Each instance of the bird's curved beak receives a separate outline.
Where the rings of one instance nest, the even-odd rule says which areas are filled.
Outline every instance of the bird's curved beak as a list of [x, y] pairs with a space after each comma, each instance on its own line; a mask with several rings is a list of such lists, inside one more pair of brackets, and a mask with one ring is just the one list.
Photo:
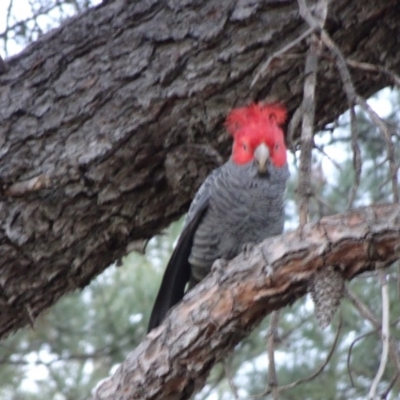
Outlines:
[[270, 156], [270, 152], [266, 144], [262, 143], [255, 149], [254, 154], [254, 158], [256, 162], [258, 170], [258, 172], [263, 174], [267, 172], [268, 162]]

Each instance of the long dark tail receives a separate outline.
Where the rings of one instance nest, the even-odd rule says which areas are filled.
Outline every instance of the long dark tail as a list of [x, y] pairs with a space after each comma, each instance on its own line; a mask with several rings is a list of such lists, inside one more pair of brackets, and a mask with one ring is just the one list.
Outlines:
[[182, 235], [175, 249], [166, 268], [162, 281], [150, 318], [147, 332], [148, 332], [160, 325], [168, 311], [183, 298], [185, 287], [190, 277], [190, 266], [188, 259], [190, 254], [191, 244], [188, 239], [193, 239], [185, 237]]
[[147, 332], [148, 332], [160, 325], [165, 317], [168, 311], [182, 299], [184, 294], [186, 285], [190, 279], [191, 267], [188, 260], [190, 255], [194, 234], [203, 215], [206, 209], [206, 201], [199, 210], [199, 211], [182, 232], [180, 237], [166, 268], [162, 281], [150, 318]]

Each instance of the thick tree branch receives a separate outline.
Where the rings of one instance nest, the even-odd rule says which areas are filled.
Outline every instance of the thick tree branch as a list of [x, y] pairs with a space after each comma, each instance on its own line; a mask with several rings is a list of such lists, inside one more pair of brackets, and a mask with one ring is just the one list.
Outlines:
[[[7, 60], [7, 71], [3, 67], [0, 79], [0, 338], [29, 323], [64, 294], [87, 285], [92, 279], [125, 253], [130, 243], [152, 237], [184, 212], [194, 192], [210, 170], [229, 153], [230, 143], [223, 131], [223, 119], [231, 107], [271, 96], [286, 103], [292, 112], [301, 103], [306, 44], [300, 41], [293, 47], [298, 55], [270, 65], [268, 75], [249, 88], [258, 67], [273, 53], [294, 40], [308, 28], [299, 16], [296, 2], [288, 0], [240, 1], [173, 1], [149, 0], [127, 1], [118, 0], [106, 2], [68, 21], [61, 27], [45, 35], [20, 54]], [[337, 0], [329, 8], [325, 28], [349, 60], [383, 66], [397, 74], [400, 70], [400, 55], [396, 38], [400, 37], [400, 4], [388, 2]], [[320, 127], [336, 117], [348, 107], [333, 63], [324, 57], [319, 66], [315, 124]], [[386, 85], [390, 78], [384, 75], [368, 79], [370, 72], [362, 70], [352, 78], [358, 94], [367, 97]]]
[[[186, 295], [180, 304], [171, 311], [162, 325], [148, 334], [145, 340], [128, 357], [113, 376], [101, 383], [90, 399], [126, 400], [131, 399], [153, 400], [160, 399], [189, 399], [191, 395], [201, 388], [212, 366], [221, 359], [269, 313], [293, 302], [307, 292], [307, 285], [315, 272], [333, 265], [340, 269], [344, 278], [348, 280], [365, 271], [388, 267], [400, 257], [400, 204], [369, 207], [322, 219], [318, 223], [306, 225], [301, 229], [268, 239], [256, 247], [248, 259], [241, 254], [230, 263], [221, 276], [217, 270]], [[272, 268], [273, 274], [267, 273]]]

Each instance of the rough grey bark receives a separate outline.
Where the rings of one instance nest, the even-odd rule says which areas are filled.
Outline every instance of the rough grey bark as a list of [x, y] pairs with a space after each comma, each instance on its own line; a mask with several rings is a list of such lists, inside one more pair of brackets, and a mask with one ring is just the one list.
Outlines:
[[222, 358], [269, 313], [293, 302], [306, 293], [308, 284], [317, 271], [334, 267], [348, 280], [363, 272], [387, 267], [400, 257], [400, 204], [382, 206], [374, 206], [324, 218], [317, 223], [306, 225], [301, 229], [268, 239], [255, 247], [247, 260], [242, 254], [230, 262], [223, 274], [217, 269], [185, 296], [181, 303], [168, 314], [162, 325], [148, 334], [146, 338], [127, 358], [112, 377], [104, 381], [92, 395], [91, 400], [118, 400], [139, 399], [143, 400], [188, 399], [202, 387], [212, 366]]
[[[185, 211], [192, 195], [207, 174], [220, 160], [217, 150], [226, 158], [230, 145], [222, 125], [225, 114], [231, 107], [271, 96], [285, 102], [292, 112], [301, 101], [304, 46], [295, 48], [297, 56], [277, 60], [269, 74], [250, 89], [250, 83], [261, 63], [276, 50], [306, 30], [294, 1], [279, 0], [197, 1], [123, 0], [105, 3], [74, 18], [31, 45], [23, 52], [7, 61], [8, 71], [0, 76], [0, 338], [30, 322], [65, 293], [85, 286], [111, 263], [123, 255], [130, 243], [154, 235]], [[397, 40], [400, 35], [400, 5], [398, 1], [386, 2], [337, 0], [331, 4], [326, 27], [346, 55], [355, 60], [383, 65], [395, 71], [400, 71], [400, 57]], [[321, 126], [339, 115], [347, 106], [335, 68], [328, 57], [321, 63], [316, 124]], [[388, 83], [383, 76], [358, 72], [353, 77], [358, 92], [367, 97]]]

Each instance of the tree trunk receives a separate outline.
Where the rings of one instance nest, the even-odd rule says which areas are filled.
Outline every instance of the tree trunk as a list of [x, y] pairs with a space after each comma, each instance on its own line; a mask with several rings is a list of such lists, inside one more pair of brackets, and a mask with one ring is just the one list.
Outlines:
[[[120, 1], [103, 3], [68, 21], [61, 27], [45, 35], [19, 55], [7, 60], [9, 71], [0, 76], [0, 177], [1, 181], [0, 278], [0, 338], [30, 322], [64, 294], [87, 285], [92, 279], [125, 253], [131, 244], [156, 234], [185, 211], [195, 190], [212, 168], [229, 154], [229, 140], [223, 129], [223, 119], [229, 109], [252, 100], [262, 100], [269, 96], [286, 103], [291, 112], [299, 105], [302, 96], [304, 43], [295, 48], [296, 57], [284, 57], [274, 62], [268, 75], [250, 87], [250, 83], [266, 58], [306, 30], [295, 1], [216, 1]], [[390, 2], [337, 0], [331, 3], [326, 28], [348, 58], [382, 65], [395, 71], [400, 71], [400, 57], [397, 40], [400, 35], [400, 3]], [[316, 122], [319, 128], [336, 117], [348, 107], [338, 76], [330, 58], [321, 63]], [[387, 84], [387, 79], [381, 75], [357, 72], [352, 78], [360, 95], [369, 96]]]
[[211, 274], [185, 296], [181, 303], [168, 314], [162, 325], [149, 333], [146, 338], [127, 358], [112, 377], [104, 381], [93, 393], [91, 400], [126, 400], [130, 399], [153, 400], [182, 400], [191, 398], [192, 394], [201, 389], [213, 365], [220, 360], [268, 314], [293, 302], [306, 293], [309, 282], [317, 272], [333, 266], [347, 281], [362, 272], [386, 267], [400, 258], [400, 204], [386, 206], [375, 206], [324, 218], [317, 223], [306, 225], [303, 230], [298, 230], [267, 239], [255, 248], [246, 260], [242, 254], [231, 261], [221, 276], [219, 270]]

